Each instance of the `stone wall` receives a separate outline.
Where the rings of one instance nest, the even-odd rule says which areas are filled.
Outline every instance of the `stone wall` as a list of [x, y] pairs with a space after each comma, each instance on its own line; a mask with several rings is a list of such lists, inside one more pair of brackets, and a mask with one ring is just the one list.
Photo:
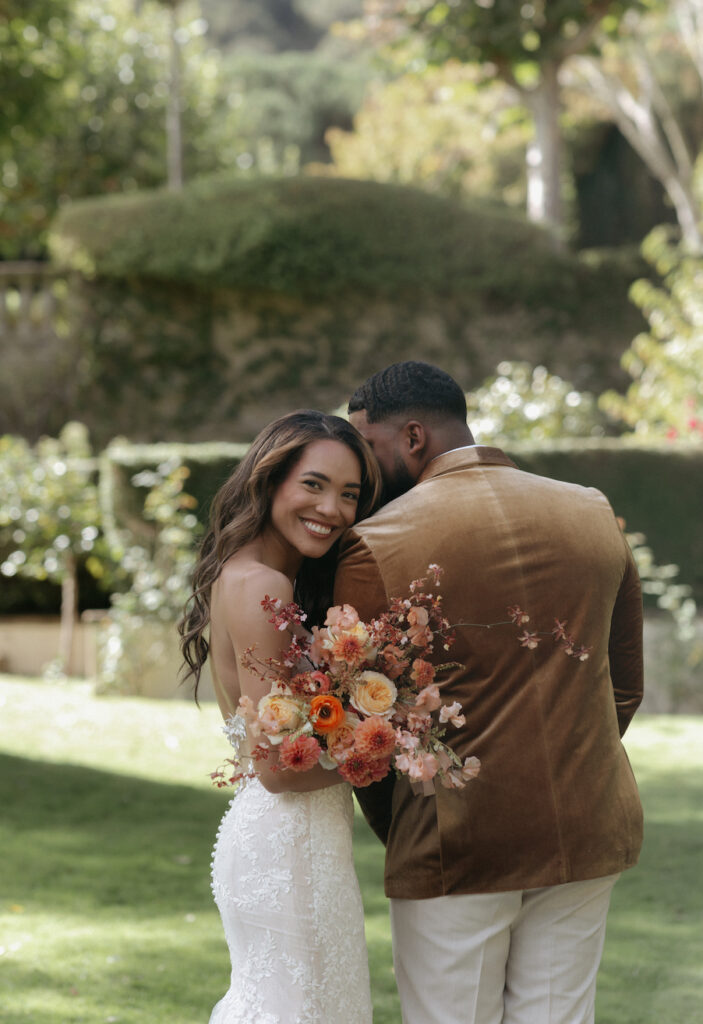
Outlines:
[[83, 380], [73, 416], [86, 422], [98, 447], [120, 434], [134, 441], [242, 441], [251, 439], [266, 422], [294, 408], [308, 407], [332, 410], [345, 403], [353, 389], [371, 373], [392, 362], [412, 358], [438, 363], [469, 389], [493, 373], [501, 360], [527, 360], [571, 380], [579, 390], [599, 391], [626, 383], [618, 359], [641, 324], [636, 310], [613, 319], [604, 309], [602, 320], [593, 315], [583, 321], [543, 308], [412, 295], [401, 301], [351, 294], [315, 300], [263, 293], [176, 287], [145, 281], [115, 282], [81, 281], [74, 302], [74, 335], [90, 375]]

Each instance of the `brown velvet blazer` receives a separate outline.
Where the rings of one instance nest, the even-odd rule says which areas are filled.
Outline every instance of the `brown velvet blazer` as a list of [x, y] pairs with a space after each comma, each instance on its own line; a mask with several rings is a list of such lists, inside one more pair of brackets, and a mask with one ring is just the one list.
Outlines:
[[453, 623], [506, 623], [508, 606], [517, 604], [530, 616], [529, 631], [551, 631], [557, 618], [566, 621], [578, 644], [592, 648], [586, 662], [570, 657], [547, 635], [534, 651], [519, 645], [515, 625], [457, 627], [457, 641], [447, 656], [463, 666], [441, 677], [442, 698], [462, 703], [467, 723], [458, 731], [449, 726], [445, 738], [462, 758], [474, 754], [483, 762], [480, 776], [460, 791], [437, 787], [436, 797], [415, 796], [405, 776], [356, 791], [370, 824], [387, 845], [385, 885], [389, 897], [426, 898], [458, 893], [495, 892], [546, 886], [618, 873], [636, 862], [642, 839], [642, 811], [636, 785], [621, 738], [642, 697], [642, 614], [640, 584], [630, 550], [605, 497], [598, 491], [521, 472], [499, 449], [476, 446], [446, 452], [432, 461], [413, 488], [352, 529], [343, 538], [335, 587], [335, 603], [350, 602], [366, 620], [387, 609], [390, 598], [407, 596], [410, 581], [424, 575], [430, 562], [445, 569], [441, 589], [446, 617]]

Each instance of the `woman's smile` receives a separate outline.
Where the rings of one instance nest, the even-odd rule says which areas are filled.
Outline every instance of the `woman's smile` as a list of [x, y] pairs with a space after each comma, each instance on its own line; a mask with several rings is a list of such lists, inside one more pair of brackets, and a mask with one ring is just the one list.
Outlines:
[[320, 522], [309, 519], [302, 519], [301, 521], [306, 529], [314, 535], [324, 538], [329, 537], [333, 530], [333, 527]]

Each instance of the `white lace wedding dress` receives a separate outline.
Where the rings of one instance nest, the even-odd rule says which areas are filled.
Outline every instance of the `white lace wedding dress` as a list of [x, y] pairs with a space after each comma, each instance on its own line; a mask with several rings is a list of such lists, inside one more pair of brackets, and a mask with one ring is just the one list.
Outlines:
[[232, 802], [221, 823], [213, 855], [212, 876], [213, 891], [223, 922], [232, 962], [231, 987], [212, 1012], [209, 1024], [371, 1024], [372, 1013], [361, 898], [352, 858], [352, 790], [346, 783], [308, 793], [270, 794], [255, 777], [247, 780]]

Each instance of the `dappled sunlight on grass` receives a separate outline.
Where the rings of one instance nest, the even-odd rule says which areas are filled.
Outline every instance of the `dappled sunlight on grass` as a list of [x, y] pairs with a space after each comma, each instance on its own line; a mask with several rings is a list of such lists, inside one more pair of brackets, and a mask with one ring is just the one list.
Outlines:
[[[94, 697], [87, 683], [49, 683], [0, 677], [0, 840], [4, 854], [0, 884], [0, 967], [3, 973], [2, 1024], [202, 1024], [228, 984], [229, 962], [219, 917], [210, 897], [209, 870], [211, 847], [229, 796], [212, 788], [207, 774], [228, 754], [217, 709], [209, 704], [200, 712], [188, 701], [161, 702], [137, 698]], [[599, 986], [597, 1024], [693, 1024], [703, 999], [700, 866], [703, 859], [703, 719], [659, 716], [636, 719], [625, 740], [641, 786], [646, 816], [646, 836], [640, 866], [624, 874], [615, 889]], [[356, 809], [355, 856], [364, 899], [374, 1001], [374, 1024], [398, 1024], [400, 1016], [393, 974], [387, 904], [382, 888], [383, 850]]]

